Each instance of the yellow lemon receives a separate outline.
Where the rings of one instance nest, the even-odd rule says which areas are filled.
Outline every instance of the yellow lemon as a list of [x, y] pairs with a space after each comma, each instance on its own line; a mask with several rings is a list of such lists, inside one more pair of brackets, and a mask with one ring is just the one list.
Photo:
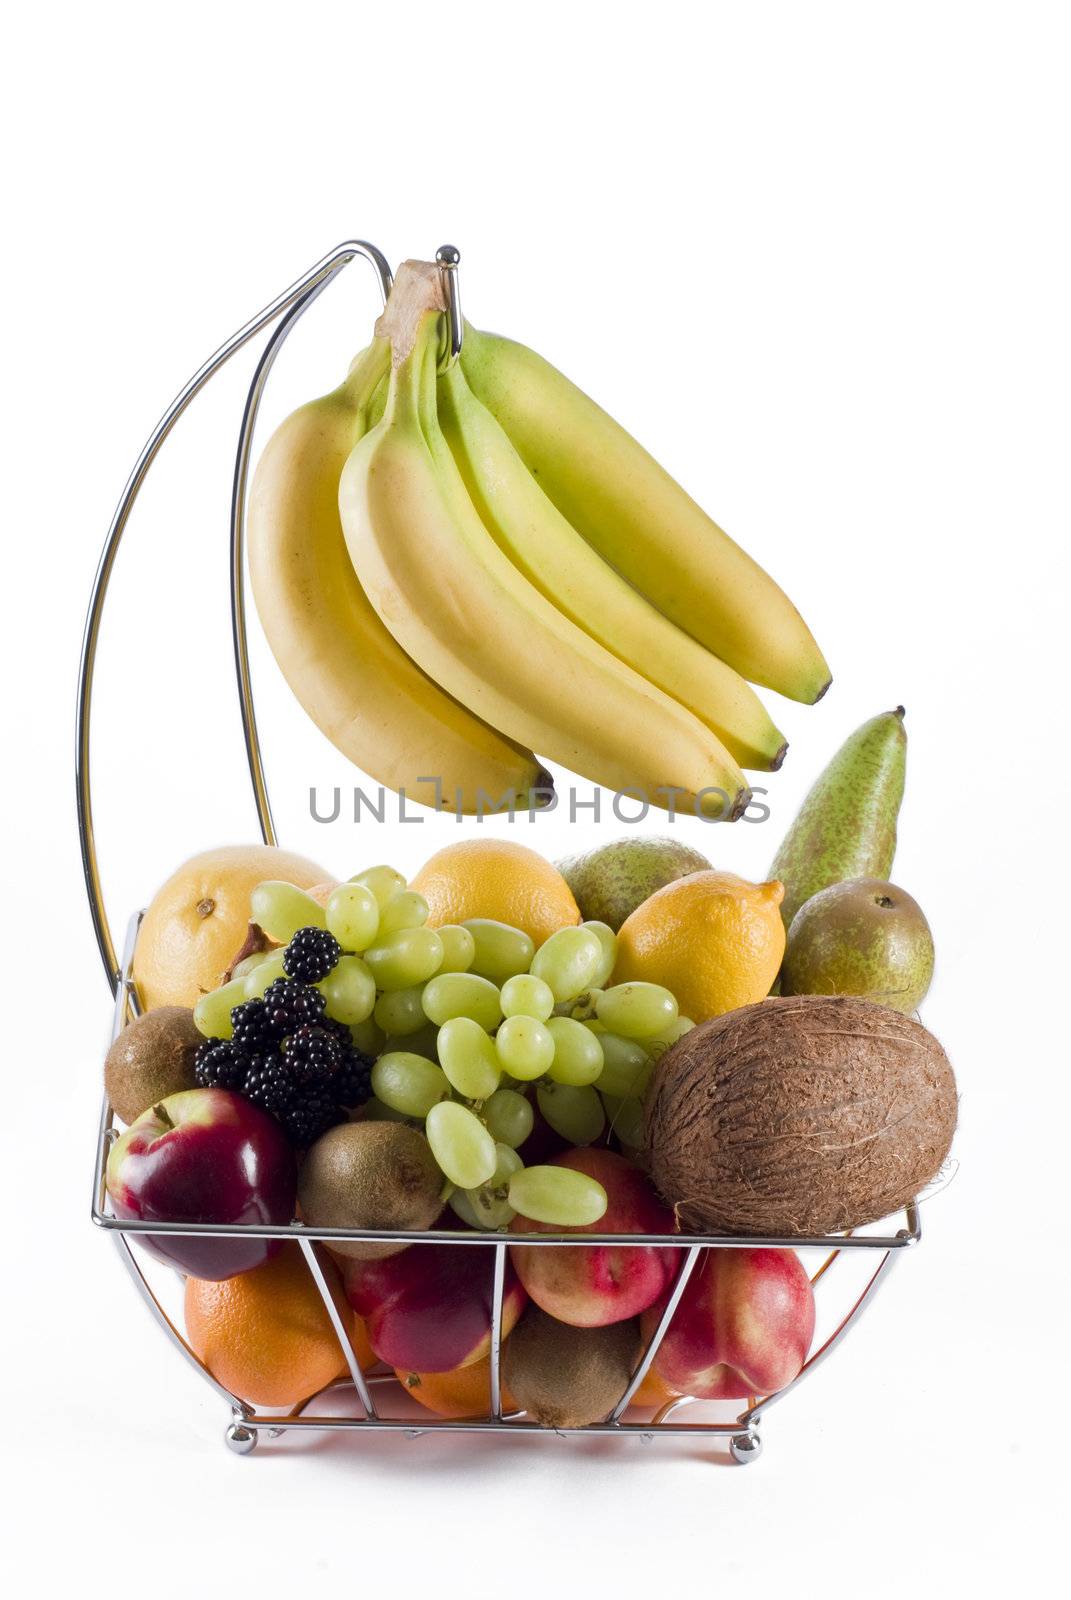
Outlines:
[[619, 931], [614, 983], [641, 980], [661, 984], [676, 995], [681, 1013], [697, 1023], [765, 998], [779, 970], [785, 949], [785, 934], [779, 911], [784, 889], [778, 880], [757, 885], [728, 872], [700, 871], [666, 885], [641, 904], [624, 923]]
[[487, 838], [458, 841], [436, 852], [414, 878], [409, 886], [427, 900], [431, 927], [460, 923], [472, 918], [490, 919], [524, 930], [538, 946], [562, 926], [578, 924], [581, 914], [567, 882], [555, 867], [535, 851], [523, 845], [504, 840]]

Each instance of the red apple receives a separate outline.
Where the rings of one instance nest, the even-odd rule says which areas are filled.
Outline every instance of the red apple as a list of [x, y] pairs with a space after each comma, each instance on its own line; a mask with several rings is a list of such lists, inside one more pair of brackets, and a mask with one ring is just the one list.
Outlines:
[[[107, 1190], [118, 1218], [148, 1221], [235, 1224], [288, 1224], [294, 1216], [297, 1160], [278, 1122], [239, 1094], [219, 1088], [201, 1088], [175, 1093], [142, 1113], [110, 1150], [107, 1165]], [[154, 1256], [200, 1279], [221, 1281], [260, 1265], [276, 1252], [278, 1241], [258, 1239], [238, 1240], [139, 1234], [136, 1240]]]
[[[519, 1277], [532, 1300], [552, 1317], [578, 1327], [602, 1326], [635, 1316], [663, 1296], [673, 1281], [680, 1253], [669, 1247], [528, 1247], [512, 1244], [510, 1254]], [[512, 1232], [676, 1233], [673, 1215], [662, 1203], [642, 1173], [622, 1156], [603, 1148], [587, 1147], [568, 1151], [550, 1163], [585, 1173], [603, 1185], [609, 1198], [605, 1215], [594, 1224], [566, 1228], [552, 1227], [518, 1216], [511, 1223]]]
[[[725, 1248], [706, 1250], [694, 1270], [650, 1370], [677, 1394], [707, 1399], [739, 1399], [771, 1393], [795, 1379], [805, 1361], [814, 1331], [815, 1313], [813, 1292], [806, 1272], [796, 1254], [789, 1249]], [[663, 1305], [651, 1306], [643, 1318], [643, 1339], [651, 1338]]]
[[[370, 1342], [377, 1356], [391, 1366], [417, 1372], [443, 1372], [475, 1362], [489, 1352], [493, 1285], [493, 1252], [481, 1246], [416, 1244], [390, 1257], [368, 1260], [340, 1259], [349, 1302], [364, 1320]], [[513, 1328], [526, 1302], [525, 1293], [512, 1270], [507, 1268], [503, 1305], [502, 1337]]]

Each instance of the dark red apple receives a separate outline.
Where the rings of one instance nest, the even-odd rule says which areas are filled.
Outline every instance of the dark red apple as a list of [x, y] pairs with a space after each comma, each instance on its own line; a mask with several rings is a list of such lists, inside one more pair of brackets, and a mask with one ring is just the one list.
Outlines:
[[[552, 1317], [577, 1327], [597, 1327], [632, 1318], [664, 1295], [674, 1279], [680, 1256], [675, 1249], [644, 1246], [535, 1247], [513, 1244], [509, 1253], [529, 1297]], [[664, 1206], [643, 1174], [622, 1156], [601, 1147], [584, 1147], [555, 1158], [550, 1162], [586, 1174], [602, 1184], [609, 1198], [606, 1213], [594, 1224], [568, 1228], [552, 1227], [516, 1215], [511, 1225], [512, 1232], [609, 1233], [676, 1233], [673, 1214]]]
[[[414, 1244], [398, 1254], [371, 1260], [340, 1259], [347, 1295], [352, 1306], [364, 1320], [369, 1341], [376, 1355], [390, 1366], [416, 1372], [445, 1372], [477, 1361], [489, 1351], [493, 1284], [493, 1251], [482, 1246]], [[502, 1334], [504, 1338], [516, 1323], [527, 1298], [513, 1271], [507, 1266], [503, 1304]]]
[[[792, 1250], [748, 1248], [707, 1249], [692, 1274], [650, 1370], [676, 1394], [709, 1399], [740, 1399], [772, 1393], [794, 1380], [805, 1361], [814, 1331], [815, 1310], [812, 1286], [798, 1257]], [[644, 1315], [642, 1329], [645, 1340], [651, 1337], [663, 1307], [657, 1304]]]
[[[297, 1159], [278, 1122], [243, 1096], [217, 1087], [178, 1092], [143, 1112], [110, 1150], [107, 1165], [107, 1189], [117, 1217], [145, 1221], [236, 1224], [288, 1224], [294, 1217]], [[138, 1234], [136, 1242], [160, 1260], [200, 1279], [220, 1281], [257, 1267], [275, 1253], [279, 1242], [261, 1239], [231, 1240], [191, 1236]]]

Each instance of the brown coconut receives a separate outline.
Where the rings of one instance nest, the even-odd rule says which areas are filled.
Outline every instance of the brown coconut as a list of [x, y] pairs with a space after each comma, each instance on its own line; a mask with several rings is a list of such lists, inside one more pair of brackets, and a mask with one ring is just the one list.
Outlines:
[[646, 1155], [651, 1178], [687, 1230], [743, 1235], [793, 1236], [842, 1231], [885, 1217], [908, 1202], [937, 1174], [949, 1151], [958, 1113], [954, 1072], [940, 1044], [922, 1025], [907, 1016], [855, 997], [802, 996], [769, 999], [710, 1020], [690, 1031], [658, 1062], [645, 1103]]

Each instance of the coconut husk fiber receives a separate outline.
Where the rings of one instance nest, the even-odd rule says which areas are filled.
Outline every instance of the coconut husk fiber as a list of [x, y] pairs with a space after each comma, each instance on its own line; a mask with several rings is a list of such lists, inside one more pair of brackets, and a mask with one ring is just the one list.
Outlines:
[[650, 1176], [686, 1230], [731, 1234], [786, 1237], [844, 1231], [892, 1214], [936, 1176], [948, 1154], [957, 1119], [957, 1093], [951, 1065], [938, 1041], [917, 1020], [855, 997], [800, 996], [768, 999], [697, 1026], [662, 1057], [652, 1078], [645, 1104], [646, 1157]]

